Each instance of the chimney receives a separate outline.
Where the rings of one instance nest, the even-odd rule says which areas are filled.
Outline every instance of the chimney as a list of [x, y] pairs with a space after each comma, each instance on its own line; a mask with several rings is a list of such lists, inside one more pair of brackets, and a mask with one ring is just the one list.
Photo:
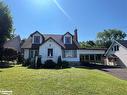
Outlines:
[[75, 29], [74, 32], [74, 38], [77, 42], [78, 40], [78, 35], [77, 31], [79, 30]]

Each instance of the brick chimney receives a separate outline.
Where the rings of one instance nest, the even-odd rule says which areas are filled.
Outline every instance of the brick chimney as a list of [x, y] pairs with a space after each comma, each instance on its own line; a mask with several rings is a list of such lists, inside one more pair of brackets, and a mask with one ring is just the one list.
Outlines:
[[75, 29], [74, 32], [74, 38], [77, 42], [78, 40], [78, 35], [77, 31], [79, 30]]

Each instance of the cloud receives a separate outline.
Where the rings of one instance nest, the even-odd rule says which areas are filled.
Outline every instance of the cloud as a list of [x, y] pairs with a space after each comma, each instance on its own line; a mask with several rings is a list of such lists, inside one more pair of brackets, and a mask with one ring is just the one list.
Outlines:
[[53, 0], [53, 1], [55, 4], [64, 15], [70, 20], [71, 20], [71, 17], [70, 16], [62, 7], [57, 1], [58, 0]]

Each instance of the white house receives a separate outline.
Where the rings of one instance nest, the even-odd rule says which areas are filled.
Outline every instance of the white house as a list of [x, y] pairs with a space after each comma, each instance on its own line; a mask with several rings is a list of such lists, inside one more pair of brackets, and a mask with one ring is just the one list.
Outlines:
[[74, 30], [74, 34], [73, 36], [70, 32], [66, 32], [66, 33], [62, 35], [50, 34], [43, 34], [37, 31], [31, 34], [28, 38], [24, 43], [21, 48], [23, 49], [24, 53], [24, 58], [26, 59], [31, 58], [35, 58], [35, 56], [41, 56], [42, 63], [43, 63], [47, 60], [54, 60], [52, 61], [57, 62], [59, 56], [61, 56], [62, 60], [68, 61], [71, 62], [88, 61], [92, 61], [92, 62], [96, 61], [101, 62], [99, 61], [104, 61], [102, 59], [105, 53], [106, 49], [86, 49], [80, 48], [79, 41], [78, 43], [78, 38], [77, 29]]
[[105, 63], [105, 64], [110, 65], [119, 65], [125, 67], [127, 67], [127, 40], [115, 41], [117, 40], [113, 41], [112, 45], [110, 46], [105, 55], [106, 56]]

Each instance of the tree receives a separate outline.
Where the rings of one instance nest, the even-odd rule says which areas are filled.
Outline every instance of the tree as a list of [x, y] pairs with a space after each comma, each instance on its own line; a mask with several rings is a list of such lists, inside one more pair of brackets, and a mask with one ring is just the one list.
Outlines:
[[11, 14], [9, 9], [7, 5], [2, 1], [0, 1], [0, 59], [2, 62], [3, 50], [3, 46], [5, 42], [7, 39], [11, 39], [11, 38], [13, 34], [11, 34], [13, 29], [13, 23]]
[[107, 29], [109, 30], [105, 30], [102, 32], [98, 32], [97, 35], [97, 42], [96, 40], [97, 45], [99, 45], [103, 46], [107, 48], [111, 45], [112, 40], [124, 40], [127, 35], [126, 33], [120, 30], [116, 29]]
[[10, 48], [6, 48], [4, 49], [3, 60], [10, 61], [12, 61], [17, 60], [18, 56], [18, 54], [16, 50]]
[[80, 46], [83, 48], [91, 48], [96, 47], [96, 45], [94, 41], [90, 40], [85, 42], [84, 41], [80, 42]]

